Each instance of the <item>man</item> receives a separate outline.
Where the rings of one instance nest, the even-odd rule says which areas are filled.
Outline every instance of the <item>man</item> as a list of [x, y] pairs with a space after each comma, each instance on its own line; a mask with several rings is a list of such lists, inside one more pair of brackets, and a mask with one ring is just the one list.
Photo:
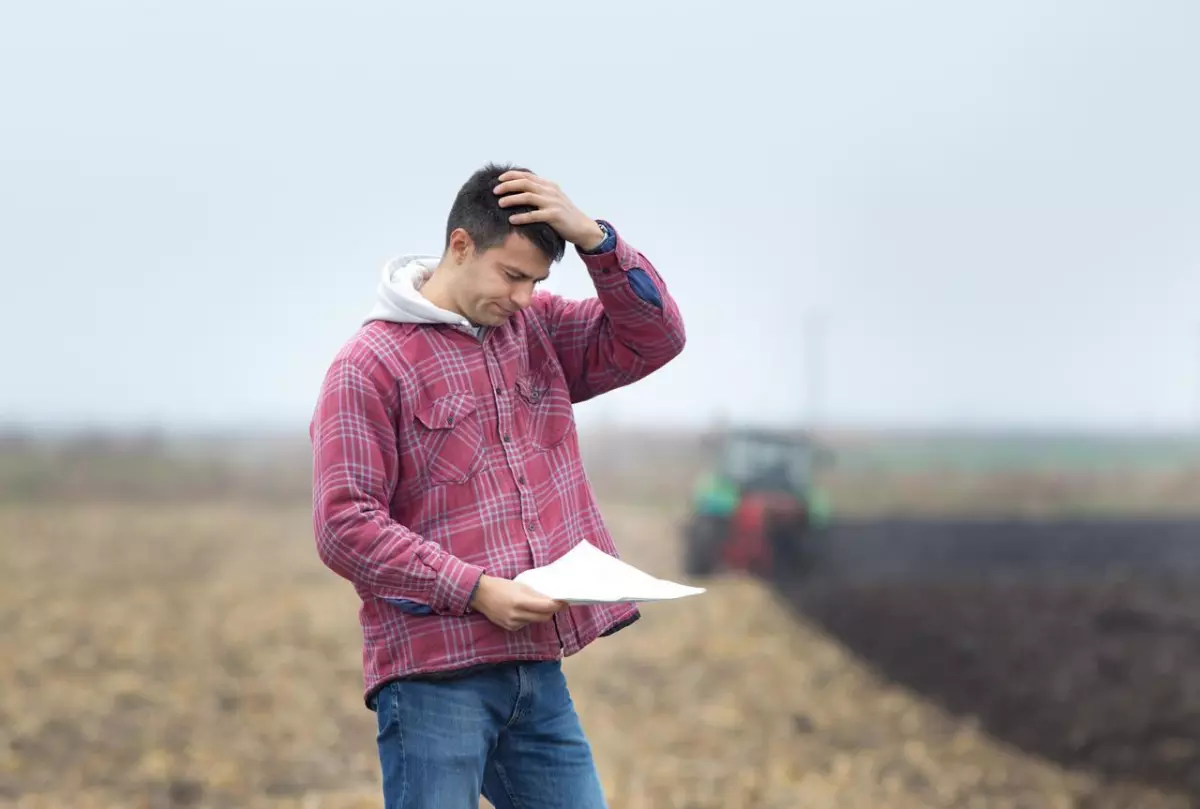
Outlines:
[[[323, 382], [311, 427], [314, 455], [314, 526], [320, 559], [353, 584], [360, 598], [366, 705], [375, 712], [386, 808], [469, 809], [484, 795], [497, 809], [603, 808], [603, 790], [561, 669], [561, 659], [637, 620], [634, 605], [566, 606], [511, 581], [523, 570], [547, 564], [584, 539], [616, 555], [584, 472], [571, 406], [645, 377], [681, 353], [686, 338], [679, 311], [656, 269], [607, 222], [586, 217], [554, 183], [521, 169], [487, 165], [464, 183], [450, 210], [442, 256], [403, 256], [385, 265], [376, 303], [365, 323], [337, 354]], [[595, 284], [596, 295], [580, 302], [536, 289], [567, 249], [572, 243]]]

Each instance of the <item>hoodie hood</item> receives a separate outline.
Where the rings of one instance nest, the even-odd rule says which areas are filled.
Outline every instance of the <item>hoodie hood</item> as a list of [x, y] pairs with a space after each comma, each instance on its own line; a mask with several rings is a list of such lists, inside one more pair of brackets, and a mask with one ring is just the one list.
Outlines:
[[366, 317], [364, 323], [379, 320], [400, 323], [444, 323], [464, 327], [473, 332], [475, 328], [462, 316], [435, 306], [419, 293], [419, 289], [432, 274], [440, 260], [437, 256], [414, 254], [398, 256], [385, 263], [377, 288], [375, 304]]

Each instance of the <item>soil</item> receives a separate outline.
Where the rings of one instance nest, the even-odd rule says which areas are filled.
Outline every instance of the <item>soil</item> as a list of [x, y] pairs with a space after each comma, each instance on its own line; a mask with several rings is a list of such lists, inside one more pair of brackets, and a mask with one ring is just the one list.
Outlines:
[[[1153, 582], [1110, 581], [1070, 585], [1004, 583], [812, 585], [782, 593], [746, 577], [724, 576], [705, 583], [709, 592], [689, 600], [645, 605], [640, 623], [566, 661], [571, 687], [594, 747], [613, 809], [652, 807], [797, 809], [801, 807], [1051, 807], [1160, 809], [1198, 805], [1200, 695], [1197, 597]], [[357, 600], [349, 586], [319, 566], [304, 505], [262, 508], [224, 503], [167, 506], [148, 502], [51, 509], [15, 506], [0, 512], [0, 804], [27, 809], [169, 809], [176, 807], [347, 809], [380, 806], [373, 716], [361, 705]], [[678, 576], [674, 523], [668, 511], [610, 504], [607, 510], [617, 542], [631, 561], [659, 575]]]

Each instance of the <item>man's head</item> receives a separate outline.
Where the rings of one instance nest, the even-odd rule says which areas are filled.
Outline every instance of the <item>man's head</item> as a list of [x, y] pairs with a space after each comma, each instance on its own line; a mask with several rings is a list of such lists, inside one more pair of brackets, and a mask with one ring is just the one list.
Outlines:
[[499, 206], [500, 196], [494, 192], [501, 175], [510, 170], [528, 170], [517, 167], [488, 164], [471, 175], [458, 192], [447, 219], [444, 254], [438, 271], [436, 289], [460, 313], [479, 325], [498, 325], [517, 311], [529, 305], [535, 285], [549, 276], [550, 266], [565, 255], [565, 241], [550, 225], [543, 223], [515, 225], [508, 220], [512, 215], [533, 210], [530, 206]]

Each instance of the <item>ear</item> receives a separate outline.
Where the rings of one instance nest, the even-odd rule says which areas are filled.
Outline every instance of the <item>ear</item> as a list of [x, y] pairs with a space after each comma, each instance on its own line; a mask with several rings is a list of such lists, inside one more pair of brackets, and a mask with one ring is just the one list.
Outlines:
[[449, 252], [455, 263], [461, 264], [472, 256], [474, 252], [474, 248], [473, 241], [467, 232], [462, 228], [457, 228], [450, 234], [449, 247]]

